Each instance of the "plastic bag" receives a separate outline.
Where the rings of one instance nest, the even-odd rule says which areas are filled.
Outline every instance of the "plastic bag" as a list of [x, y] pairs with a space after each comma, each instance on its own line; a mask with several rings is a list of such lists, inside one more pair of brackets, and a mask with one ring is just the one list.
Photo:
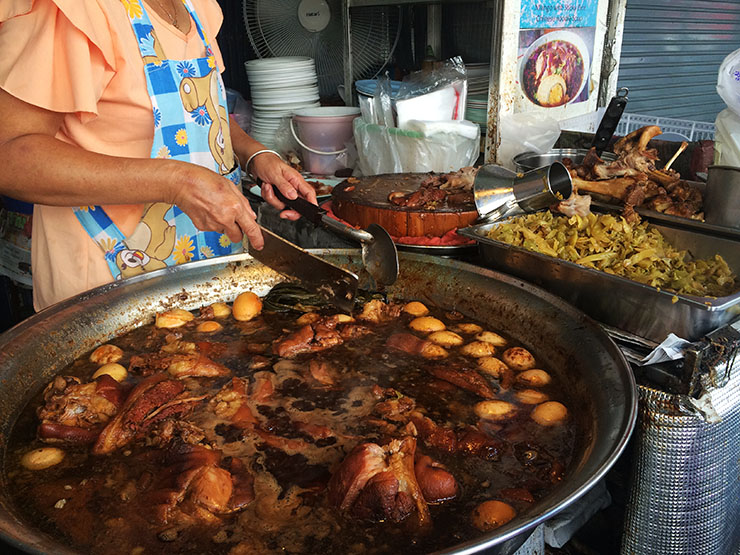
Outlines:
[[387, 74], [378, 79], [376, 93], [372, 100], [373, 104], [373, 118], [371, 122], [383, 126], [393, 127], [395, 125], [394, 102], [392, 98], [390, 79]]
[[239, 127], [247, 133], [251, 131], [252, 109], [250, 103], [237, 91], [227, 88], [226, 88], [228, 108], [229, 112]]
[[553, 147], [560, 135], [560, 129], [559, 122], [551, 117], [536, 113], [520, 113], [511, 115], [503, 115], [499, 121], [501, 142], [498, 151], [498, 160], [499, 164], [511, 170], [515, 169], [513, 158], [517, 155], [524, 152], [532, 152], [543, 153], [548, 151]]
[[740, 167], [740, 116], [734, 111], [728, 108], [719, 113], [715, 121], [714, 154], [713, 163], [717, 165]]
[[728, 107], [719, 113], [715, 121], [714, 156], [714, 164], [740, 167], [740, 48], [727, 56], [721, 64], [718, 74], [717, 91]]
[[415, 130], [384, 126], [366, 122], [361, 117], [353, 121], [355, 142], [357, 146], [358, 162], [356, 169], [363, 175], [374, 175], [388, 173], [421, 172], [450, 172], [474, 164], [480, 153], [480, 129], [478, 125], [465, 121], [432, 123], [428, 122], [409, 122]]
[[731, 53], [723, 60], [718, 73], [717, 91], [719, 95], [731, 110], [740, 117], [740, 48]]
[[405, 128], [408, 121], [415, 120], [437, 121], [452, 120], [462, 120], [464, 116], [467, 97], [467, 75], [465, 65], [460, 57], [455, 57], [445, 61], [441, 66], [429, 71], [417, 71], [406, 76], [403, 80], [395, 103], [398, 127]]

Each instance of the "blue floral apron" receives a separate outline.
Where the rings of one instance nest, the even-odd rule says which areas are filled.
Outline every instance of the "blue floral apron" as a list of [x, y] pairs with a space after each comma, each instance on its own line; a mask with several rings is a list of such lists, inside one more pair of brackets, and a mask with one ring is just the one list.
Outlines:
[[[188, 60], [170, 60], [166, 57], [141, 0], [122, 0], [131, 22], [144, 63], [147, 86], [153, 109], [154, 136], [151, 158], [169, 158], [186, 161], [210, 168], [240, 185], [241, 172], [231, 145], [225, 90], [212, 51], [200, 22], [189, 0], [183, 0], [205, 48], [205, 57]], [[199, 231], [188, 216], [173, 204], [154, 203], [146, 206], [140, 222], [130, 237], [125, 237], [100, 205], [76, 208], [74, 213], [86, 231], [103, 251], [111, 273], [115, 279], [126, 278], [146, 272], [190, 261], [241, 252], [242, 243], [232, 243], [224, 233]]]

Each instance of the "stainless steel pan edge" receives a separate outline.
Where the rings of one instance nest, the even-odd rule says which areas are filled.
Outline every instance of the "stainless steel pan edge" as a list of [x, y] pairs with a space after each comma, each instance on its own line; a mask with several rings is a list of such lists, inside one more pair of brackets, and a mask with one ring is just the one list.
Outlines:
[[[478, 241], [480, 256], [486, 266], [517, 276], [561, 296], [599, 321], [617, 328], [660, 343], [671, 333], [690, 341], [698, 340], [707, 333], [735, 320], [740, 316], [740, 292], [722, 298], [689, 296], [658, 289], [654, 287], [488, 238], [486, 232], [501, 222], [478, 224], [459, 230], [460, 234]], [[657, 228], [671, 244], [700, 258], [708, 258], [717, 253], [721, 254], [735, 273], [740, 275], [740, 243], [731, 239], [707, 235], [683, 229], [651, 223], [651, 227]]]
[[[563, 300], [517, 278], [461, 262], [411, 253], [400, 253], [401, 272], [398, 282], [388, 289], [389, 295], [418, 298], [466, 313], [516, 337], [542, 357], [572, 393], [574, 406], [572, 413], [578, 420], [581, 431], [576, 439], [575, 457], [568, 475], [548, 497], [539, 501], [531, 510], [502, 527], [475, 540], [449, 548], [445, 553], [472, 553], [490, 548], [489, 553], [505, 555], [514, 552], [532, 529], [578, 499], [606, 473], [624, 449], [635, 424], [638, 391], [630, 369], [618, 348], [593, 320]], [[243, 254], [170, 268], [100, 288], [48, 308], [0, 336], [0, 454], [5, 458], [9, 431], [27, 399], [69, 363], [98, 344], [152, 320], [154, 313], [168, 307], [194, 308], [216, 301], [231, 301], [245, 288], [263, 294], [283, 277]], [[10, 500], [8, 478], [3, 474], [0, 484], [0, 534], [7, 541], [31, 553], [76, 553], [54, 539], [26, 525]], [[310, 251], [350, 270], [362, 268], [360, 250], [326, 250]]]

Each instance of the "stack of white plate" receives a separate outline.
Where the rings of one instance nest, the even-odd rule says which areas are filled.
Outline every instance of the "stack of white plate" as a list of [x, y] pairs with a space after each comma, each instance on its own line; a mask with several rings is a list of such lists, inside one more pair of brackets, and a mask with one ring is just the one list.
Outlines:
[[467, 98], [465, 116], [466, 120], [479, 124], [481, 130], [481, 134], [485, 134], [487, 131], [487, 104], [488, 98], [487, 94], [477, 94], [473, 95], [469, 94]]
[[274, 138], [283, 117], [292, 115], [296, 109], [319, 105], [319, 97], [318, 82], [313, 58], [307, 57], [290, 56], [250, 60], [244, 63], [250, 86], [253, 114], [251, 124], [251, 136], [269, 148], [275, 148]]
[[490, 65], [487, 63], [471, 63], [465, 65], [467, 75], [468, 87], [468, 95], [486, 94], [488, 93], [489, 83]]

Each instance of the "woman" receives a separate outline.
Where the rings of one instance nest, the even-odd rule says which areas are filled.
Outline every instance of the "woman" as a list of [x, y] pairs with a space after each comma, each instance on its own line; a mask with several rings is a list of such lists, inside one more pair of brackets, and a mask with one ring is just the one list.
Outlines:
[[[35, 204], [32, 245], [34, 305], [37, 310], [103, 283], [171, 265], [240, 251], [243, 235], [258, 249], [264, 244], [252, 210], [238, 187], [242, 168], [265, 183], [262, 197], [281, 210], [286, 207], [275, 198], [271, 184], [292, 199], [300, 195], [315, 203], [314, 190], [276, 154], [230, 123], [220, 73], [224, 67], [215, 39], [223, 18], [215, 0], [1, 0], [0, 11], [0, 112], [3, 122], [0, 126], [0, 193]], [[281, 216], [295, 220], [299, 215], [286, 209]]]

